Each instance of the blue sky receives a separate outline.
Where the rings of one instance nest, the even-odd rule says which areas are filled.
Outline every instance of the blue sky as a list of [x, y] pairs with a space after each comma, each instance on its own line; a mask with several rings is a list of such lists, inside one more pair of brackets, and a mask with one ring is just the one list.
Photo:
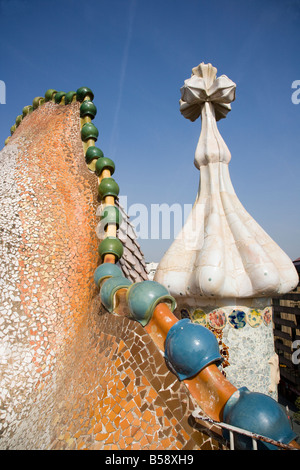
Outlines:
[[[236, 98], [227, 117], [218, 123], [219, 129], [231, 152], [230, 175], [237, 195], [246, 209], [293, 260], [300, 256], [300, 191], [298, 182], [300, 171], [300, 104], [292, 104], [292, 83], [300, 78], [300, 0], [211, 0], [84, 0], [37, 1], [33, 0], [0, 0], [0, 79], [6, 83], [6, 104], [0, 104], [0, 139], [3, 144], [17, 115], [37, 96], [43, 95], [48, 88], [66, 91], [75, 90], [81, 86], [89, 86], [94, 92], [98, 112], [94, 122], [99, 131], [98, 145], [116, 164], [115, 178], [120, 187], [120, 195], [126, 196], [129, 210], [135, 203], [149, 207], [154, 204], [194, 204], [200, 174], [193, 164], [195, 150], [201, 128], [201, 119], [193, 123], [185, 119], [179, 112], [180, 87], [191, 74], [191, 69], [202, 62], [211, 62], [218, 70], [218, 75], [225, 74], [237, 84]], [[173, 240], [141, 239], [140, 243], [147, 261], [158, 261]]]

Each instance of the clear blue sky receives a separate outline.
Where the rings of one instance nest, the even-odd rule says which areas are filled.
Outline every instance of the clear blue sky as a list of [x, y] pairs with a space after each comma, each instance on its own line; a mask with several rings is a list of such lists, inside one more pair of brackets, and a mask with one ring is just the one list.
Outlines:
[[[120, 186], [120, 195], [126, 196], [129, 209], [134, 204], [144, 204], [150, 209], [151, 204], [193, 204], [198, 187], [199, 173], [192, 162], [201, 127], [201, 119], [193, 123], [185, 119], [179, 112], [180, 89], [185, 79], [190, 77], [192, 68], [202, 62], [211, 62], [218, 70], [218, 75], [225, 74], [237, 84], [236, 99], [228, 116], [219, 122], [219, 129], [231, 152], [230, 175], [237, 195], [246, 209], [293, 260], [300, 256], [300, 190], [299, 186], [300, 164], [300, 106], [291, 102], [293, 80], [300, 80], [300, 0], [294, 0], [205, 0], [51, 0], [0, 0], [0, 79], [6, 83], [6, 104], [0, 104], [0, 138], [3, 146], [17, 115], [37, 96], [43, 95], [49, 87], [67, 92], [88, 85], [94, 92], [98, 113], [94, 121], [99, 131], [98, 147], [116, 162], [115, 178]], [[141, 240], [140, 242], [147, 261], [158, 261], [173, 240]]]

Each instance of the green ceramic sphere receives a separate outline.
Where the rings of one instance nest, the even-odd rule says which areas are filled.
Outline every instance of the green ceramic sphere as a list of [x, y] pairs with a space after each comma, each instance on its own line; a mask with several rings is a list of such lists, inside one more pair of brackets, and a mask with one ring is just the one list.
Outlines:
[[110, 171], [111, 175], [113, 175], [115, 170], [115, 165], [113, 161], [110, 158], [106, 157], [102, 156], [104, 157], [98, 159], [95, 166], [95, 172], [97, 176], [100, 176], [102, 172], [104, 169], [108, 169]]
[[108, 254], [113, 254], [116, 258], [118, 260], [122, 257], [123, 253], [123, 245], [121, 241], [118, 238], [109, 236], [111, 237], [106, 237], [99, 245], [98, 252], [101, 257], [102, 261], [103, 261], [105, 255]]
[[88, 97], [91, 101], [94, 99], [94, 95], [90, 88], [84, 87], [82, 87], [78, 89], [76, 93], [78, 102], [79, 101], [84, 101], [84, 99]]
[[104, 155], [101, 149], [95, 146], [91, 146], [87, 148], [86, 155], [85, 154], [86, 163], [89, 164], [92, 160], [102, 158]]
[[83, 101], [80, 107], [80, 117], [83, 117], [81, 118], [88, 116], [93, 120], [97, 113], [97, 109], [96, 107], [92, 101]]
[[48, 101], [52, 101], [54, 97], [54, 96], [57, 92], [57, 90], [51, 89], [50, 89], [46, 91], [45, 95], [45, 99], [46, 103]]
[[22, 115], [18, 115], [15, 121], [17, 127], [19, 126], [23, 118], [23, 117]]
[[104, 231], [106, 230], [108, 224], [112, 224], [117, 226], [117, 228], [119, 227], [122, 221], [122, 217], [119, 210], [116, 206], [110, 205], [106, 205], [102, 212], [101, 211], [100, 220], [100, 224]]
[[71, 103], [74, 99], [75, 98], [76, 100], [76, 92], [74, 91], [69, 91], [71, 92], [67, 92], [65, 96], [65, 103], [66, 105]]
[[34, 110], [35, 109], [37, 108], [45, 102], [45, 98], [43, 97], [37, 96], [39, 97], [35, 97], [32, 104]]
[[103, 199], [107, 196], [111, 196], [118, 197], [119, 191], [119, 187], [115, 180], [114, 179], [110, 177], [106, 177], [105, 179], [104, 177], [98, 187], [98, 193], [101, 199]]
[[30, 105], [26, 106], [25, 106], [22, 111], [23, 115], [24, 118], [26, 116], [33, 111], [33, 107]]
[[61, 102], [66, 93], [62, 91], [58, 92], [57, 92], [54, 97], [55, 103], [58, 104]]
[[82, 126], [81, 133], [81, 137], [84, 142], [85, 142], [90, 139], [92, 139], [95, 141], [97, 140], [99, 133], [96, 127], [91, 123], [86, 123]]
[[15, 131], [16, 129], [16, 124], [14, 124], [10, 129], [11, 134], [12, 136]]

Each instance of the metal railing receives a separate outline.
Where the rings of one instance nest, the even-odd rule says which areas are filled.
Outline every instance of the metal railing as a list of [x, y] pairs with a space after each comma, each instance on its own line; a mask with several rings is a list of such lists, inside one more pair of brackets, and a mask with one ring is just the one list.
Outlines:
[[278, 447], [283, 450], [300, 450], [288, 444], [284, 444], [280, 442], [261, 435], [256, 433], [251, 432], [225, 423], [216, 421], [202, 414], [201, 411], [196, 409], [192, 413], [192, 417], [197, 420], [198, 419], [202, 421], [207, 422], [216, 426], [222, 429], [226, 429], [229, 433], [229, 440], [230, 450], [235, 450], [234, 441], [234, 436], [236, 433], [251, 438], [252, 442], [252, 450], [258, 450], [257, 443], [259, 441], [268, 443]]

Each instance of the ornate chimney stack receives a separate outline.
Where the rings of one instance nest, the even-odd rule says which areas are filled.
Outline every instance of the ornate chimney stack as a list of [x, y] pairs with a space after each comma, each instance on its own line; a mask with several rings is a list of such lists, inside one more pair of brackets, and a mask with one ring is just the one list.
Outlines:
[[235, 386], [247, 386], [250, 390], [268, 394], [277, 399], [278, 363], [274, 348], [271, 299], [294, 289], [298, 283], [298, 275], [291, 260], [257, 223], [244, 208], [236, 195], [230, 179], [228, 164], [231, 158], [230, 152], [217, 127], [217, 121], [225, 117], [231, 109], [230, 103], [234, 101], [236, 85], [226, 75], [216, 76], [218, 70], [210, 64], [203, 63], [192, 69], [192, 78], [186, 79], [181, 90], [180, 110], [184, 117], [194, 122], [201, 114], [202, 126], [194, 161], [195, 165], [200, 171], [200, 183], [195, 203], [184, 227], [163, 257], [156, 271], [155, 280], [166, 286], [172, 296], [176, 297], [178, 315], [187, 314], [195, 321], [204, 325], [213, 331], [219, 339], [220, 347], [225, 359], [223, 363], [224, 373]]

